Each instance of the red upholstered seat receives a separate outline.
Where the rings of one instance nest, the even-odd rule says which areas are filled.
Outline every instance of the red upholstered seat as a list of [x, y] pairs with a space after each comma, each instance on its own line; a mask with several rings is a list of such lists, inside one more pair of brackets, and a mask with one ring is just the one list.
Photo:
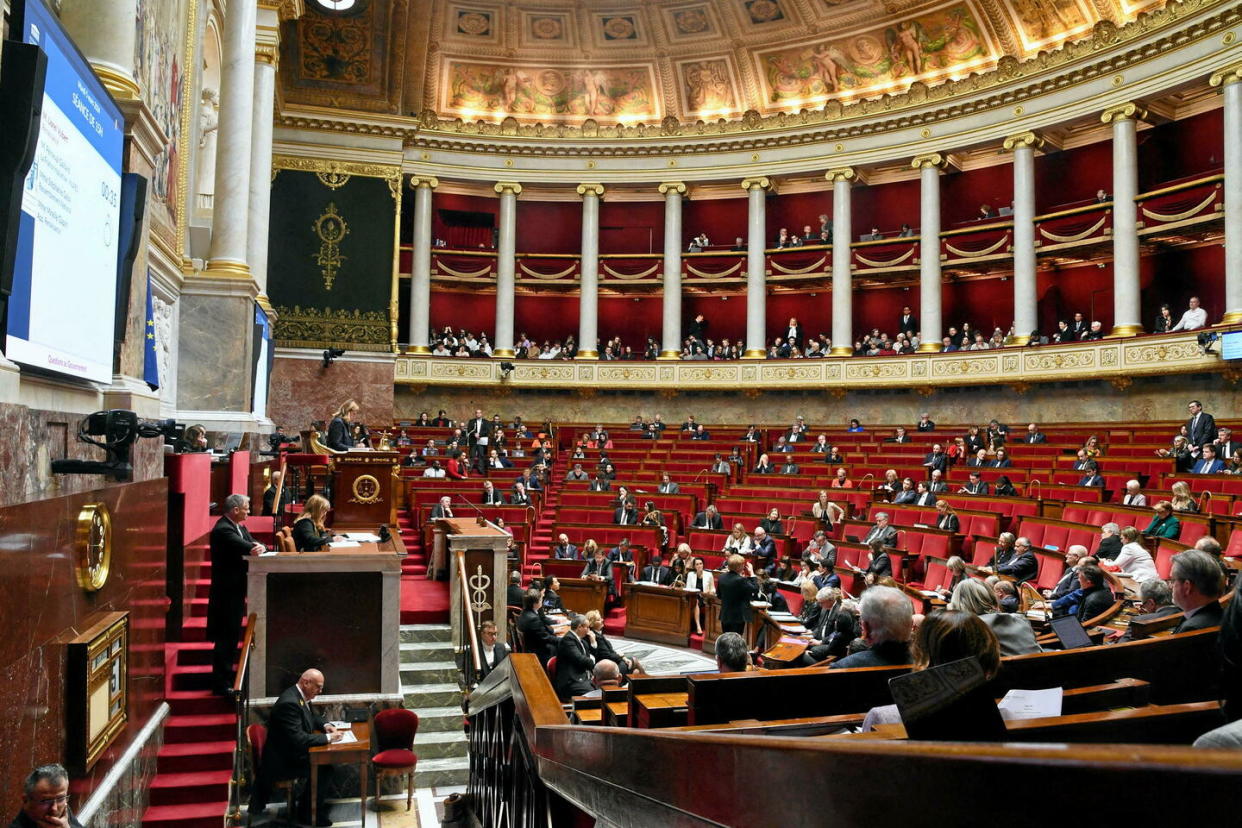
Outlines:
[[376, 754], [372, 759], [373, 763], [377, 766], [390, 769], [411, 767], [417, 764], [417, 756], [410, 750], [394, 748]]
[[555, 682], [557, 657], [553, 655], [548, 661], [545, 668], [546, 672], [548, 675], [549, 679]]

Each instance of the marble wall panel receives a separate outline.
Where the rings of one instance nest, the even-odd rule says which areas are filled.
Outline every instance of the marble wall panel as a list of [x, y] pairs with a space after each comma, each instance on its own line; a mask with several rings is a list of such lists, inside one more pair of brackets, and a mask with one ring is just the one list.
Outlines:
[[[165, 688], [165, 579], [167, 480], [158, 479], [0, 509], [0, 629], [0, 714], [7, 725], [0, 729], [0, 813], [15, 813], [19, 803], [21, 781], [31, 768], [51, 761], [66, 762], [65, 699], [66, 649], [61, 640], [88, 625], [97, 612], [126, 611], [130, 613], [127, 725], [124, 731], [87, 774], [75, 773], [70, 783], [75, 806], [91, 794], [163, 703]], [[107, 583], [98, 592], [86, 593], [77, 585], [75, 538], [77, 515], [86, 502], [106, 502], [113, 522], [112, 571]], [[123, 774], [130, 782], [118, 786], [116, 809], [137, 809], [150, 771], [139, 767]]]
[[1184, 420], [1186, 400], [1197, 397], [1218, 420], [1235, 418], [1242, 404], [1242, 385], [1231, 384], [1219, 374], [1134, 378], [1131, 384], [1120, 388], [1110, 382], [1040, 384], [1021, 389], [1006, 385], [934, 389], [926, 395], [910, 390], [848, 392], [839, 397], [829, 391], [748, 394], [734, 390], [717, 394], [664, 392], [659, 394], [598, 391], [579, 393], [564, 391], [527, 392], [483, 387], [474, 389], [398, 386], [393, 400], [396, 418], [413, 419], [424, 409], [434, 416], [442, 407], [454, 418], [471, 415], [477, 406], [507, 418], [519, 413], [528, 423], [550, 419], [561, 422], [629, 422], [639, 413], [648, 418], [660, 412], [666, 422], [681, 422], [689, 413], [710, 424], [790, 424], [798, 414], [814, 425], [844, 425], [855, 416], [865, 425], [913, 424], [924, 410], [936, 421], [947, 423], [985, 423], [993, 417], [1008, 423], [1098, 422]]
[[178, 408], [183, 410], [206, 411], [250, 412], [252, 373], [251, 369], [254, 304], [250, 298], [243, 296], [222, 296], [184, 293], [180, 301], [180, 329], [178, 369]]
[[327, 420], [345, 399], [354, 398], [361, 407], [360, 418], [364, 423], [381, 425], [391, 422], [394, 416], [394, 396], [393, 365], [392, 361], [352, 360], [348, 354], [325, 367], [321, 360], [277, 356], [273, 367], [267, 415], [276, 423], [284, 426], [287, 432], [296, 433], [315, 420]]

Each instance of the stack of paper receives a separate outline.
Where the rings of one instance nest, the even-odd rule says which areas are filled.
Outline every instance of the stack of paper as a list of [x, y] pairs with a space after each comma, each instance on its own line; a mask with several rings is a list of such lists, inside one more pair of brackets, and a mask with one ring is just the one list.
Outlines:
[[379, 536], [373, 533], [357, 532], [345, 532], [342, 536], [349, 540], [364, 543], [368, 542], [375, 543], [380, 541]]

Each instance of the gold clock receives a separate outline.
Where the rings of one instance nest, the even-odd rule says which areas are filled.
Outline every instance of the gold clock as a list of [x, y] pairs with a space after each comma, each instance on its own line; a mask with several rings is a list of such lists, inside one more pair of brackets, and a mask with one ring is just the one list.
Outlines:
[[105, 503], [94, 503], [84, 505], [78, 516], [75, 545], [77, 555], [76, 572], [79, 586], [87, 592], [99, 591], [105, 584], [109, 576], [112, 550], [112, 530], [110, 514]]

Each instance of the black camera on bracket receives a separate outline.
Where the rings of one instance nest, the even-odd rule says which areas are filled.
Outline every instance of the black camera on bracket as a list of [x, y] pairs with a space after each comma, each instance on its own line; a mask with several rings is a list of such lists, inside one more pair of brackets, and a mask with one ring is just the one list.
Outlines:
[[89, 461], [66, 459], [52, 461], [53, 474], [101, 474], [118, 481], [131, 481], [133, 472], [131, 457], [132, 446], [140, 437], [176, 440], [184, 431], [184, 427], [172, 419], [153, 421], [141, 420], [134, 411], [117, 409], [92, 413], [81, 421], [77, 436], [79, 440], [104, 449], [108, 458], [103, 461]]

